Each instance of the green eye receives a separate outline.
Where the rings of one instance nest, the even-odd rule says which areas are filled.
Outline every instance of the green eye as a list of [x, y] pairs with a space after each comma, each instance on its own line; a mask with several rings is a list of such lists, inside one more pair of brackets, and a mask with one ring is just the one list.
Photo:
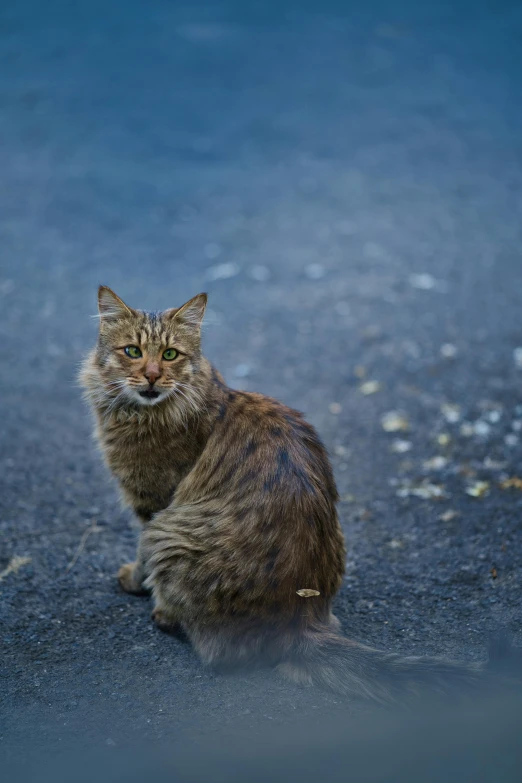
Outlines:
[[178, 356], [178, 352], [176, 349], [170, 348], [164, 351], [162, 356], [165, 360], [169, 361], [173, 360]]
[[132, 346], [127, 346], [124, 348], [125, 354], [131, 358], [136, 359], [137, 359], [142, 357], [142, 353], [140, 349], [136, 346], [130, 345]]

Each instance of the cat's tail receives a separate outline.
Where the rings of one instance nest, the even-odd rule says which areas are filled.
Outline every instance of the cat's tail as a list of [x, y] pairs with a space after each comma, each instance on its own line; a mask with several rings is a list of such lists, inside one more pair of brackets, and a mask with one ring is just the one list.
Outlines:
[[316, 685], [346, 696], [368, 698], [383, 702], [403, 701], [426, 690], [446, 693], [472, 689], [483, 682], [489, 671], [489, 663], [472, 663], [464, 664], [431, 657], [402, 656], [377, 650], [347, 639], [326, 626], [319, 626], [305, 631], [293, 648], [289, 656], [278, 667], [283, 675], [299, 683]]

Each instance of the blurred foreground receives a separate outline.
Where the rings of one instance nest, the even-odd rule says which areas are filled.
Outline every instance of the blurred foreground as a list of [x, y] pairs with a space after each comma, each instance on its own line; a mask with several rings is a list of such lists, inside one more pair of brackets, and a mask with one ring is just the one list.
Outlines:
[[300, 726], [288, 726], [275, 730], [265, 728], [254, 737], [241, 736], [241, 729], [234, 739], [215, 736], [204, 741], [192, 741], [190, 736], [175, 740], [173, 745], [157, 747], [138, 742], [134, 747], [109, 748], [88, 753], [69, 750], [59, 756], [43, 753], [36, 763], [19, 762], [4, 770], [10, 779], [24, 783], [37, 779], [43, 783], [91, 783], [94, 779], [99, 783], [140, 783], [144, 780], [159, 783], [175, 780], [181, 783], [230, 783], [248, 781], [255, 783], [298, 781], [309, 783], [325, 780], [330, 782], [435, 783], [518, 783], [522, 766], [522, 748], [520, 742], [520, 727], [522, 723], [522, 701], [520, 696], [490, 695], [463, 705], [456, 704], [436, 707], [427, 705], [413, 712], [393, 711], [370, 713], [356, 719], [346, 713], [343, 720], [325, 718], [313, 724], [304, 719]]

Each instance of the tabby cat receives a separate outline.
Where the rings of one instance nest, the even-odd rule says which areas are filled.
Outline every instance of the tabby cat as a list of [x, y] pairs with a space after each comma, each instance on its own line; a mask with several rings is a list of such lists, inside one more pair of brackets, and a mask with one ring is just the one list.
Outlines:
[[474, 681], [482, 667], [425, 658], [404, 657], [375, 650], [343, 637], [330, 605], [342, 582], [345, 563], [345, 546], [336, 511], [337, 492], [328, 455], [313, 427], [296, 411], [262, 394], [232, 390], [201, 352], [200, 330], [208, 296], [199, 294], [181, 307], [157, 313], [131, 309], [108, 287], [99, 288], [100, 329], [97, 344], [83, 364], [80, 378], [95, 414], [97, 437], [106, 461], [119, 483], [124, 501], [132, 507], [142, 525], [136, 562], [121, 566], [118, 577], [122, 589], [135, 595], [153, 591], [153, 619], [162, 630], [181, 629], [205, 663], [224, 668], [256, 664], [275, 666], [288, 677], [302, 683], [315, 683], [344, 694], [390, 700], [400, 691], [411, 692], [426, 682], [441, 688], [454, 681]]

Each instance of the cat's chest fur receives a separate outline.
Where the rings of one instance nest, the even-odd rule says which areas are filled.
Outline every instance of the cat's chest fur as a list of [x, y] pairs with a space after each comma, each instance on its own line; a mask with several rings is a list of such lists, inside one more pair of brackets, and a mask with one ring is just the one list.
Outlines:
[[189, 437], [188, 433], [174, 432], [166, 425], [153, 419], [136, 417], [125, 420], [112, 419], [109, 423], [100, 424], [99, 436], [105, 458], [111, 470], [118, 480], [125, 501], [131, 505], [139, 517], [145, 521], [155, 513], [168, 506], [180, 481], [189, 471], [197, 457], [197, 438]]

